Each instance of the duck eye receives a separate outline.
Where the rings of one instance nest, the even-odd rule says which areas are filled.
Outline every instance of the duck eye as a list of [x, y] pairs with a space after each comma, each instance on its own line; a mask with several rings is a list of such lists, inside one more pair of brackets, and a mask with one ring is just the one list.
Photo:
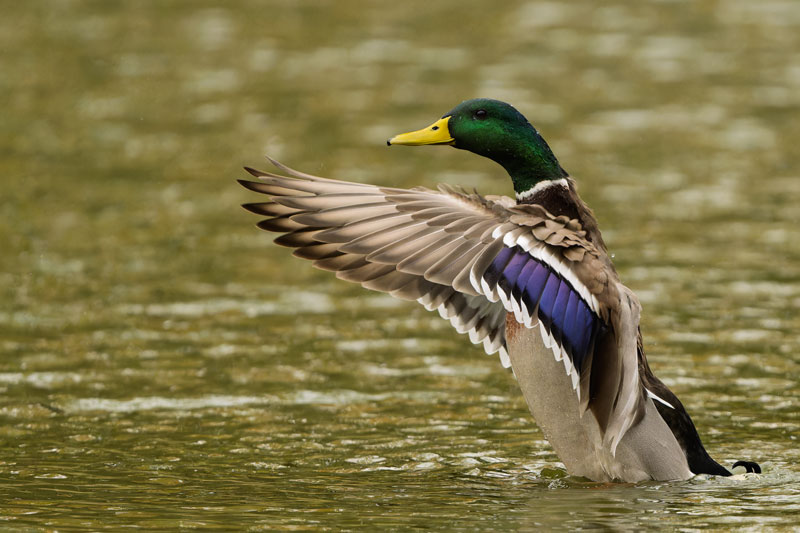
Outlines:
[[484, 109], [479, 109], [474, 113], [474, 117], [479, 120], [483, 120], [487, 117], [487, 113]]

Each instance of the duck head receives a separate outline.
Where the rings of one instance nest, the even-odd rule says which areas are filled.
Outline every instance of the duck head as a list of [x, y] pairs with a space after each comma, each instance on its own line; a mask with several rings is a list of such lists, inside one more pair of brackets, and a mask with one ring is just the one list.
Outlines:
[[546, 142], [528, 120], [511, 105], [501, 101], [483, 98], [464, 101], [428, 127], [415, 131], [398, 135], [388, 140], [387, 145], [447, 145], [466, 150], [493, 160], [505, 168], [512, 179], [516, 193], [521, 194], [543, 181], [563, 179], [567, 175]]

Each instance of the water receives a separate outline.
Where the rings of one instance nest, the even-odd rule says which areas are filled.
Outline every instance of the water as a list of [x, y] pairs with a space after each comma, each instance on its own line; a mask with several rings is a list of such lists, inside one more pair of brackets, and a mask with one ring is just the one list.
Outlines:
[[[3, 2], [0, 23], [0, 91], [6, 103], [0, 122], [0, 184], [0, 518], [6, 529], [361, 529], [626, 529], [656, 525], [678, 529], [795, 528], [800, 505], [798, 306], [800, 302], [800, 159], [795, 143], [800, 134], [800, 11], [793, 2], [507, 2], [490, 8], [479, 2], [284, 2], [136, 2], [122, 5], [78, 1]], [[761, 477], [697, 478], [681, 483], [599, 484], [567, 476], [528, 414], [512, 376], [432, 313], [334, 280], [275, 246], [238, 205], [254, 198], [235, 184], [243, 164], [264, 167], [263, 152], [312, 173], [395, 186], [462, 184], [487, 193], [511, 193], [510, 183], [493, 163], [449, 148], [385, 148], [386, 137], [426, 125], [459, 102], [475, 95], [510, 100], [537, 125], [594, 209], [623, 279], [644, 304], [643, 330], [652, 367], [682, 398], [713, 456], [727, 465], [738, 459], [757, 460], [766, 471]]]

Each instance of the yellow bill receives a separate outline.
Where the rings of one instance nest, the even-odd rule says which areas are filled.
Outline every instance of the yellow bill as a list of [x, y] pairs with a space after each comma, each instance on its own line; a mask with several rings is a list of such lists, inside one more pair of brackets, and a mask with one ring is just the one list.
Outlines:
[[413, 146], [442, 144], [451, 145], [455, 142], [450, 134], [448, 126], [450, 115], [437, 121], [431, 125], [423, 129], [407, 133], [397, 135], [387, 141], [387, 145], [408, 145]]

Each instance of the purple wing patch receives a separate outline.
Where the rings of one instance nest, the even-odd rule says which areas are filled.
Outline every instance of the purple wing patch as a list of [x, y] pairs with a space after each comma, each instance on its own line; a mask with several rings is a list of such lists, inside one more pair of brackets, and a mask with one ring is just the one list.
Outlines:
[[570, 358], [575, 368], [580, 372], [585, 361], [593, 349], [594, 339], [602, 325], [601, 321], [572, 285], [544, 262], [534, 258], [518, 246], [504, 247], [484, 273], [483, 279], [491, 287], [498, 285], [509, 298], [524, 304], [529, 312], [541, 321], [546, 330], [560, 343]]

